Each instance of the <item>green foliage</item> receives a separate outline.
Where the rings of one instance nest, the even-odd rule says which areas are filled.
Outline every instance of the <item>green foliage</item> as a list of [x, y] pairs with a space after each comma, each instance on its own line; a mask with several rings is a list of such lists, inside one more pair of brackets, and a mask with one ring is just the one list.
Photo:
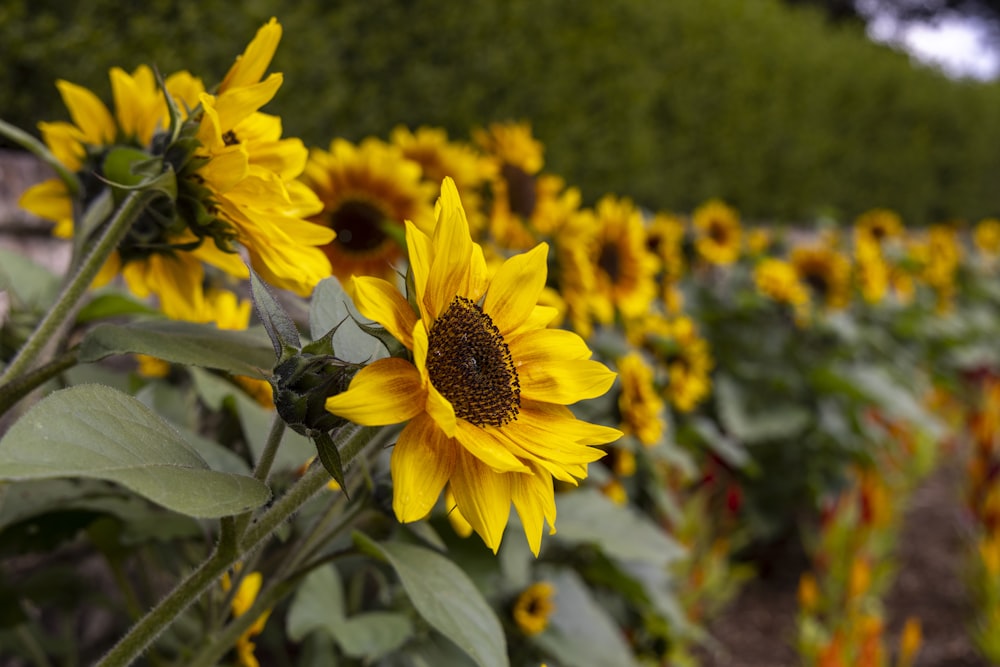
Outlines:
[[848, 219], [873, 206], [887, 206], [917, 225], [950, 215], [973, 219], [997, 213], [993, 185], [1000, 171], [997, 85], [953, 81], [930, 69], [916, 68], [902, 55], [868, 42], [857, 24], [830, 27], [817, 12], [790, 9], [776, 0], [625, 0], [567, 5], [553, 0], [458, 4], [437, 0], [377, 0], [284, 6], [264, 0], [243, 4], [239, 13], [226, 3], [62, 3], [13, 0], [0, 8], [0, 33], [8, 58], [0, 82], [6, 92], [0, 116], [21, 126], [66, 117], [53, 84], [58, 77], [85, 85], [109, 100], [108, 67], [153, 62], [165, 74], [185, 66], [211, 84], [227, 70], [233, 54], [272, 13], [280, 18], [286, 33], [273, 68], [286, 74], [283, 88], [269, 109], [284, 117], [286, 134], [322, 147], [335, 137], [386, 136], [396, 124], [442, 126], [457, 138], [469, 137], [470, 128], [497, 120], [526, 119], [549, 150], [546, 167], [580, 186], [588, 202], [609, 191], [631, 196], [651, 208], [688, 210], [710, 197], [723, 197], [751, 218], [809, 219], [830, 212]]

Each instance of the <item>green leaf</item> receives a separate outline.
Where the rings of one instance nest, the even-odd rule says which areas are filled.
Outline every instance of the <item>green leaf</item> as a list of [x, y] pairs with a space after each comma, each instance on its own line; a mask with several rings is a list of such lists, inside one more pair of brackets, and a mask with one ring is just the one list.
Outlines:
[[309, 574], [299, 587], [290, 608], [286, 627], [290, 638], [294, 641], [301, 641], [313, 631], [322, 631], [334, 638], [349, 657], [375, 659], [397, 649], [413, 635], [413, 625], [410, 619], [402, 613], [384, 611], [364, 613], [348, 618], [345, 614], [344, 591], [338, 574], [333, 566], [325, 566]]
[[270, 289], [259, 277], [251, 267], [250, 274], [251, 294], [255, 311], [259, 316], [272, 343], [277, 361], [271, 364], [276, 365], [298, 352], [301, 347], [301, 343], [297, 327], [282, 307]]
[[77, 323], [87, 323], [96, 320], [105, 319], [127, 315], [157, 315], [158, 311], [128, 295], [120, 292], [107, 292], [96, 296], [79, 311], [76, 318]]
[[216, 369], [257, 378], [266, 378], [275, 360], [267, 342], [254, 332], [221, 330], [212, 325], [170, 320], [147, 320], [126, 324], [100, 324], [85, 335], [80, 347], [80, 363], [92, 362], [114, 355], [137, 353], [151, 355], [170, 362]]
[[353, 535], [356, 545], [364, 552], [387, 561], [392, 565], [417, 612], [433, 627], [465, 651], [481, 667], [505, 667], [509, 665], [504, 634], [499, 621], [493, 611], [467, 576], [456, 564], [436, 552], [414, 545], [392, 542], [378, 544], [356, 530]]
[[343, 466], [340, 454], [336, 444], [328, 433], [320, 432], [315, 437], [318, 458], [326, 470], [347, 495], [347, 487], [344, 478]]
[[48, 269], [32, 261], [23, 254], [4, 248], [0, 248], [0, 291], [6, 290], [13, 296], [20, 307], [29, 307], [43, 313], [53, 303], [59, 290], [60, 279]]
[[168, 423], [131, 396], [101, 385], [84, 385], [55, 392], [38, 403], [13, 425], [0, 442], [0, 480], [18, 480], [81, 477], [107, 480], [121, 484], [136, 493], [173, 511], [199, 518], [214, 518], [243, 512], [261, 506], [271, 496], [267, 486], [251, 477], [209, 470], [205, 462]]
[[730, 465], [736, 468], [740, 468], [750, 463], [750, 457], [742, 443], [721, 432], [715, 422], [703, 416], [695, 416], [689, 419], [689, 426], [702, 440], [711, 449]]
[[595, 490], [591, 489], [582, 489], [569, 493], [557, 495], [557, 533], [551, 538], [567, 544], [574, 545], [584, 543], [597, 545], [606, 555], [628, 561], [641, 561], [664, 566], [683, 555], [683, 549], [668, 535], [654, 523], [634, 509], [617, 505]]
[[628, 646], [625, 642], [621, 631], [603, 608], [592, 597], [587, 587], [577, 574], [569, 569], [545, 574], [545, 579], [552, 583], [556, 591], [554, 600], [555, 610], [547, 630], [533, 638], [533, 642], [545, 651], [558, 659], [558, 663], [564, 665], [586, 665], [590, 667], [638, 667]]
[[727, 432], [746, 445], [752, 445], [759, 442], [789, 439], [801, 434], [811, 422], [812, 418], [810, 412], [801, 406], [785, 402], [770, 402], [766, 411], [756, 411], [756, 415], [747, 409], [743, 388], [733, 378], [720, 372], [714, 380], [715, 387], [714, 394], [719, 417]]
[[354, 363], [366, 363], [389, 355], [385, 346], [378, 338], [366, 332], [363, 327], [374, 325], [359, 313], [336, 277], [328, 277], [318, 283], [312, 296], [310, 312], [310, 332], [313, 339], [318, 339], [337, 326], [337, 330], [333, 338], [333, 348], [337, 358]]

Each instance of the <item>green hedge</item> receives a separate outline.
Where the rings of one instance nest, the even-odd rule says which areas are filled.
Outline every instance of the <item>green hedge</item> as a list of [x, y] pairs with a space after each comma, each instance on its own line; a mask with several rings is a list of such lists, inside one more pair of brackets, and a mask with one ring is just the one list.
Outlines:
[[221, 75], [258, 26], [276, 14], [286, 31], [273, 68], [285, 72], [286, 83], [268, 110], [283, 115], [287, 132], [324, 147], [334, 135], [356, 140], [370, 134], [385, 137], [397, 123], [439, 125], [463, 139], [473, 126], [504, 119], [528, 119], [547, 147], [547, 166], [581, 187], [588, 202], [609, 191], [632, 196], [652, 208], [688, 210], [709, 197], [723, 197], [751, 218], [803, 220], [830, 213], [846, 220], [873, 206], [892, 207], [915, 225], [955, 216], [972, 220], [999, 213], [994, 185], [1000, 180], [1000, 89], [997, 85], [952, 81], [933, 71], [912, 67], [905, 56], [868, 43], [858, 27], [831, 28], [818, 14], [790, 9], [775, 0], [606, 0], [599, 2], [532, 0], [460, 3], [449, 0], [364, 0], [283, 4], [264, 0], [241, 3], [241, 12], [222, 0], [64, 3], [53, 0], [8, 0], [0, 6], [0, 40], [8, 57], [0, 73], [0, 117], [30, 128], [38, 120], [65, 117], [52, 82], [61, 76], [108, 95], [107, 68], [152, 62], [165, 72], [187, 67], [210, 82]]

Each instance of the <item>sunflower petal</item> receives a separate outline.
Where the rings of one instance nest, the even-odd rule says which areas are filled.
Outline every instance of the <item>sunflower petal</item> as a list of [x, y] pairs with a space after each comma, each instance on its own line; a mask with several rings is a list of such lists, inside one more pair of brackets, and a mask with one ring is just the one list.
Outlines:
[[493, 552], [497, 552], [509, 517], [511, 502], [511, 486], [508, 474], [497, 473], [462, 448], [458, 448], [458, 462], [451, 480], [450, 486], [455, 496], [456, 502], [463, 515]]
[[273, 16], [269, 22], [260, 28], [243, 53], [236, 60], [227, 73], [219, 87], [221, 92], [231, 88], [250, 85], [259, 81], [269, 66], [282, 36], [282, 27]]
[[430, 238], [410, 221], [405, 221], [406, 240], [410, 266], [413, 276], [416, 294], [414, 295], [421, 312], [421, 317], [425, 319], [431, 319], [424, 300], [427, 282], [430, 270], [431, 258], [433, 254]]
[[364, 368], [354, 377], [347, 391], [326, 399], [326, 409], [355, 423], [367, 426], [379, 426], [399, 423], [412, 418], [423, 412], [427, 394], [422, 386], [420, 376], [415, 367], [407, 361], [396, 358], [387, 358], [379, 360]]
[[486, 465], [499, 472], [529, 472], [527, 466], [515, 456], [504, 444], [502, 440], [493, 436], [489, 427], [482, 427], [476, 426], [464, 420], [457, 420], [456, 440], [471, 454]]
[[506, 339], [513, 359], [518, 368], [551, 360], [560, 360], [565, 361], [590, 359], [592, 353], [584, 339], [574, 332], [562, 329], [538, 329], [525, 332], [521, 335]]
[[413, 349], [413, 329], [417, 322], [417, 318], [411, 306], [395, 287], [386, 281], [379, 278], [363, 276], [354, 276], [349, 284], [348, 290], [359, 312], [366, 317], [379, 323], [408, 349]]
[[398, 520], [403, 523], [420, 520], [426, 516], [433, 507], [456, 465], [458, 445], [443, 434], [430, 417], [424, 414], [416, 417], [404, 428], [393, 450], [390, 463], [393, 483], [393, 509]]
[[552, 478], [545, 470], [536, 467], [533, 474], [510, 475], [512, 500], [521, 520], [527, 540], [533, 554], [537, 557], [539, 553], [544, 522], [548, 522], [550, 527], [549, 534], [555, 534], [556, 506], [554, 496]]
[[545, 284], [547, 276], [546, 260], [548, 253], [548, 244], [542, 243], [531, 250], [514, 256], [505, 261], [494, 276], [486, 293], [483, 305], [484, 312], [488, 313], [498, 327], [501, 333], [505, 335], [519, 326], [531, 315]]
[[105, 145], [114, 142], [117, 129], [114, 119], [105, 104], [91, 91], [83, 87], [64, 80], [58, 80], [56, 85], [68, 110], [73, 121], [83, 134], [82, 139], [85, 143], [96, 145]]
[[437, 221], [432, 239], [433, 253], [424, 297], [424, 301], [431, 319], [436, 319], [450, 306], [456, 295], [469, 296], [461, 293], [470, 283], [472, 264], [473, 245], [467, 220], [454, 182], [449, 178], [445, 178], [442, 184], [441, 196], [436, 209]]
[[599, 362], [590, 360], [551, 360], [539, 361], [519, 367], [518, 372], [522, 399], [567, 405], [602, 395], [608, 391], [617, 375]]

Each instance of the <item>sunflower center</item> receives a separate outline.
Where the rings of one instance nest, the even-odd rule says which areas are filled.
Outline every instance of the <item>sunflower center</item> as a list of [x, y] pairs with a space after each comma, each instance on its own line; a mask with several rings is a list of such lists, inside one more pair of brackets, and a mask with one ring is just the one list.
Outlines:
[[377, 207], [366, 202], [350, 200], [341, 204], [330, 216], [330, 226], [336, 231], [337, 236], [334, 242], [344, 248], [347, 252], [361, 254], [378, 248], [387, 238], [381, 226], [385, 216]]
[[728, 243], [729, 235], [728, 228], [723, 224], [714, 220], [708, 229], [708, 237], [714, 242], [719, 245], [725, 245]]
[[805, 279], [806, 284], [818, 295], [822, 298], [825, 298], [828, 294], [830, 290], [829, 283], [823, 275], [819, 273], [811, 273], [806, 276]]
[[492, 425], [500, 427], [514, 420], [519, 412], [520, 398], [519, 380], [508, 346], [493, 321], [477, 303], [457, 295], [448, 308], [435, 322], [430, 331], [426, 365], [430, 379], [434, 386], [453, 406], [456, 416], [478, 426]]
[[501, 169], [501, 175], [507, 183], [509, 205], [512, 212], [526, 220], [530, 218], [534, 211], [537, 203], [537, 196], [535, 178], [518, 167], [508, 164], [504, 164]]
[[611, 279], [611, 283], [617, 283], [620, 276], [621, 264], [621, 259], [616, 245], [612, 243], [607, 243], [602, 245], [598, 260], [598, 264], [607, 274]]

